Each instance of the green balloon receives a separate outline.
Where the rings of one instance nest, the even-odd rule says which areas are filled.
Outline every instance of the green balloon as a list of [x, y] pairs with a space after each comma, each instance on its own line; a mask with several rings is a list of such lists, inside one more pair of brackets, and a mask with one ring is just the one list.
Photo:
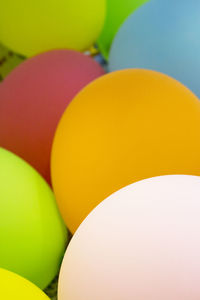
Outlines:
[[14, 272], [28, 279], [43, 289], [50, 283], [58, 272], [63, 255], [66, 247], [67, 239], [67, 232], [58, 210], [53, 193], [50, 188], [41, 176], [30, 166], [20, 158], [4, 149], [0, 148], [0, 267]]
[[113, 40], [117, 32], [121, 25], [125, 20], [133, 11], [146, 2], [148, 1], [146, 0], [107, 0], [107, 14], [103, 30], [98, 40], [98, 46], [100, 51], [106, 59], [108, 58], [110, 47]]

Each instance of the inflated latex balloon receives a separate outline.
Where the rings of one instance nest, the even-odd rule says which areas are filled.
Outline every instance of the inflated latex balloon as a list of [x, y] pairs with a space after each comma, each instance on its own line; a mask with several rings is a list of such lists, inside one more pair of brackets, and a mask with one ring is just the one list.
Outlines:
[[122, 26], [117, 34], [112, 46], [109, 59], [109, 67], [110, 71], [127, 68], [141, 68], [154, 70], [162, 72], [171, 76], [178, 80], [191, 89], [200, 98], [200, 86], [199, 82], [200, 74], [200, 20], [199, 16], [200, 6], [200, 1], [192, 0], [178, 0], [174, 1], [166, 0], [152, 0], [141, 7], [133, 14], [132, 14]]
[[91, 300], [108, 300], [112, 299], [121, 300], [139, 299], [144, 300], [175, 300], [179, 299], [190, 300], [198, 300], [200, 296], [200, 287], [199, 283], [200, 271], [199, 255], [200, 251], [200, 220], [199, 216], [200, 208], [200, 178], [193, 176], [164, 176], [145, 180], [126, 187], [112, 195], [97, 207], [86, 219], [81, 225], [72, 239], [64, 258], [59, 279], [59, 300], [80, 300], [84, 299]]
[[52, 175], [53, 185], [59, 207], [67, 225], [73, 233], [80, 223], [95, 206], [112, 193], [127, 185], [144, 178], [169, 174], [180, 174], [200, 175], [200, 102], [191, 92], [180, 83], [169, 77], [157, 72], [142, 70], [127, 70], [111, 73], [98, 79], [89, 85], [77, 95], [66, 110], [58, 126], [53, 145], [52, 156]]
[[27, 280], [20, 276], [6, 270], [0, 268], [0, 283], [1, 299], [6, 300], [50, 300], [40, 289]]
[[59, 120], [66, 107], [75, 95], [86, 85], [94, 79], [104, 74], [104, 70], [94, 61], [90, 58], [78, 52], [70, 50], [55, 50], [37, 56], [26, 61], [16, 68], [5, 80], [0, 87], [0, 146], [1, 146], [15, 153], [27, 161], [39, 171], [45, 178], [50, 183], [50, 175], [49, 168], [51, 147], [54, 134]]
[[124, 21], [134, 10], [147, 1], [148, 0], [124, 0], [123, 2], [120, 0], [107, 0], [107, 5], [106, 18], [104, 26], [101, 34], [98, 40], [98, 46], [101, 52], [104, 56], [106, 58], [108, 58], [108, 56], [110, 48], [112, 41], [121, 25]]
[[1, 1], [0, 20], [0, 40], [8, 47], [16, 52], [27, 56], [31, 56], [52, 49], [65, 48], [79, 50], [84, 50], [91, 46], [97, 39], [103, 27], [105, 15], [106, 0], [95, 0], [95, 2], [91, 0], [59, 0], [55, 1], [43, 0], [29, 0], [27, 3], [27, 0], [8, 0], [4, 1]]
[[38, 173], [25, 162], [10, 152], [0, 148], [0, 267], [14, 272], [28, 279], [43, 289], [53, 280], [57, 273], [64, 253], [67, 240], [67, 235], [66, 230], [57, 208], [54, 196], [50, 188]]

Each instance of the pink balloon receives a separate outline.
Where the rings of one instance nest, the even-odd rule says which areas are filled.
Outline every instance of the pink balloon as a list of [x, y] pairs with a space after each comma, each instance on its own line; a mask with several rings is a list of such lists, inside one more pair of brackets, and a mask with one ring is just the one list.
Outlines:
[[56, 50], [44, 53], [27, 60], [15, 69], [11, 73], [0, 86], [0, 145], [18, 155], [27, 161], [33, 166], [50, 182], [50, 172], [49, 168], [51, 147], [53, 138], [57, 124], [62, 114], [67, 106], [76, 94], [87, 84], [98, 77], [104, 74], [104, 71], [100, 65], [92, 59], [81, 53], [70, 50]]
[[152, 178], [135, 183], [115, 193], [96, 207], [80, 226], [71, 241], [64, 258], [59, 279], [59, 287], [58, 300], [162, 300], [200, 300], [200, 294], [200, 216], [200, 177], [175, 175], [173, 176], [165, 176]]

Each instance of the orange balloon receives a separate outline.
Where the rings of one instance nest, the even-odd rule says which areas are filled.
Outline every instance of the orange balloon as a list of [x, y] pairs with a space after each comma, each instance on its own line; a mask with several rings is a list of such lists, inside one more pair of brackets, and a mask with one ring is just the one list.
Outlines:
[[52, 172], [53, 186], [60, 209], [66, 223], [73, 233], [78, 226], [93, 208], [108, 196], [123, 187], [136, 181], [154, 176], [174, 174], [200, 175], [200, 102], [194, 94], [180, 83], [163, 74], [152, 71], [132, 69], [111, 73], [96, 80], [81, 91], [74, 99], [65, 112], [59, 124], [53, 144], [52, 159]]

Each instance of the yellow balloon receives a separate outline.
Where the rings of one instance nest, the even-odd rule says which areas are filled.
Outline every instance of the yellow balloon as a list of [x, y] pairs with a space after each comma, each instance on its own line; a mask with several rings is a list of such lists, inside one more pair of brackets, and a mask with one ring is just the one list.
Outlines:
[[177, 174], [200, 175], [200, 102], [194, 94], [177, 81], [163, 74], [151, 71], [130, 69], [111, 73], [98, 79], [89, 85], [79, 93], [67, 108], [58, 126], [53, 146], [52, 159], [52, 175], [54, 191], [62, 214], [71, 231], [74, 232], [80, 223], [94, 207], [112, 193], [129, 184], [142, 179], [160, 175]]
[[106, 0], [94, 0], [10, 0], [2, 0], [0, 10], [0, 38], [1, 42], [14, 51], [22, 54], [26, 56], [31, 56], [51, 49], [60, 48], [68, 48], [82, 51], [91, 46], [97, 39], [102, 29], [104, 23]]
[[5, 300], [51, 300], [43, 293], [44, 292], [27, 280], [22, 277], [11, 272], [0, 268], [0, 299]]

